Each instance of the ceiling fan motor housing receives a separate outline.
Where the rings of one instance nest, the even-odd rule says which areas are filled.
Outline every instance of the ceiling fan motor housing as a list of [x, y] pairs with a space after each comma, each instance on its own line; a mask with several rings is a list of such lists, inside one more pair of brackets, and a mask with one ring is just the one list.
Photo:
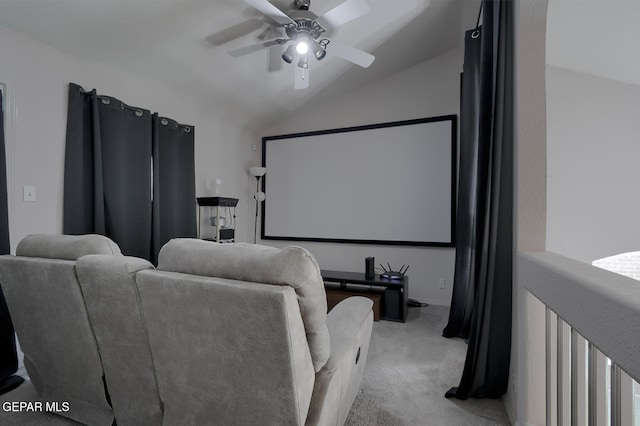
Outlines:
[[311, 0], [295, 0], [295, 7], [299, 9], [300, 10], [309, 10]]
[[305, 35], [314, 40], [316, 40], [327, 30], [316, 21], [318, 15], [306, 10], [299, 10], [291, 13], [290, 18], [296, 23], [284, 26], [286, 33], [289, 38], [293, 39], [297, 36]]

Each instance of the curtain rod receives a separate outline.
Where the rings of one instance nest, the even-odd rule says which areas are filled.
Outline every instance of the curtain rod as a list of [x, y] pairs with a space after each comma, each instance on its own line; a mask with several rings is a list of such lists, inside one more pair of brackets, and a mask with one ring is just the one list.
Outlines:
[[[110, 104], [112, 99], [120, 103], [121, 109], [127, 109], [135, 112], [135, 115], [139, 117], [143, 116], [143, 110], [139, 108], [132, 107], [114, 98], [107, 96], [95, 94], [95, 89], [89, 92], [85, 91], [82, 87], [78, 87], [81, 93], [94, 93], [95, 95], [103, 104], [108, 105]], [[162, 117], [158, 117], [161, 124], [164, 125], [168, 125], [173, 120], [176, 124], [176, 128], [181, 128], [187, 133], [191, 133], [191, 126], [185, 125], [179, 123], [174, 120]]]
[[[191, 127], [187, 125], [183, 125], [179, 123], [174, 120], [163, 117], [158, 117], [160, 124], [165, 125], [169, 125], [171, 121], [175, 122], [176, 128], [181, 128], [187, 133], [191, 133]], [[127, 109], [135, 112], [135, 115], [139, 117], [143, 116], [143, 110], [135, 107], [132, 107], [120, 101], [119, 101], [121, 109]], [[112, 98], [108, 97], [109, 96], [96, 95], [99, 100], [104, 104], [107, 105], [111, 103]]]

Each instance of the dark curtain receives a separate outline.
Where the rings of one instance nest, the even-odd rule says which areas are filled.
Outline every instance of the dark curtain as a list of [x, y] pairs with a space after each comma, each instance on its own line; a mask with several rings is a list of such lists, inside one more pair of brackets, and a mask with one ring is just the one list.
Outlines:
[[483, 229], [475, 224], [483, 222], [477, 207], [477, 201], [482, 198], [478, 191], [484, 191], [484, 186], [479, 186], [478, 181], [483, 179], [486, 169], [479, 173], [479, 153], [478, 134], [480, 87], [480, 54], [481, 48], [480, 29], [466, 31], [463, 71], [461, 80], [460, 119], [460, 136], [458, 194], [456, 225], [456, 252], [452, 301], [448, 324], [442, 333], [446, 337], [455, 337], [468, 338], [471, 315], [475, 293], [473, 285], [479, 258], [475, 256], [476, 242], [480, 240], [478, 233]]
[[[481, 397], [497, 398], [507, 391], [511, 343], [514, 187], [514, 90], [513, 79], [514, 57], [514, 14], [512, 1], [483, 0], [482, 24], [479, 29], [480, 53], [475, 53], [477, 43], [468, 32], [465, 48], [465, 73], [470, 72], [476, 76], [464, 78], [461, 124], [466, 131], [461, 143], [461, 161], [470, 162], [473, 172], [460, 183], [460, 189], [465, 188], [468, 193], [459, 195], [468, 220], [457, 224], [458, 235], [457, 246], [456, 276], [449, 323], [442, 334], [446, 336], [468, 337], [468, 349], [460, 385], [449, 390], [445, 396], [458, 398]], [[479, 60], [479, 65], [467, 65], [466, 60]], [[475, 52], [467, 55], [467, 46]]]
[[197, 236], [196, 213], [194, 149], [194, 127], [181, 125], [174, 121], [154, 114], [153, 119], [153, 230], [153, 248], [152, 252], [153, 262], [157, 265], [157, 256], [161, 247], [171, 238], [182, 237], [194, 238]]
[[[157, 117], [147, 110], [131, 107], [112, 97], [98, 95], [95, 90], [86, 93], [79, 85], [70, 83], [68, 108], [64, 187], [63, 230], [64, 234], [80, 234], [95, 233], [105, 235], [117, 243], [124, 254], [155, 261], [159, 247], [171, 237], [196, 237], [194, 149], [193, 127], [180, 125], [174, 121]], [[156, 201], [152, 207], [153, 196]]]
[[70, 83], [69, 95], [65, 160], [63, 230], [64, 234], [77, 234], [98, 233], [113, 239], [120, 247], [124, 254], [149, 259], [151, 244], [151, 115], [149, 111], [130, 107], [115, 98], [97, 95], [95, 90], [86, 93], [80, 86]]
[[[20, 377], [14, 375], [18, 368], [18, 362], [14, 330], [7, 305], [3, 294], [0, 288], [0, 395], [8, 392], [21, 384], [25, 380]], [[3, 94], [0, 90], [0, 254], [10, 254], [7, 187], [5, 143], [4, 136], [4, 129]]]

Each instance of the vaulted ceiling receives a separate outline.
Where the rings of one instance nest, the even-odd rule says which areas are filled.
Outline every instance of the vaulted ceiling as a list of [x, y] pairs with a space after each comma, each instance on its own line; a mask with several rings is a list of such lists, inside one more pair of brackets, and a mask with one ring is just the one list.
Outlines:
[[[212, 108], [223, 106], [224, 114], [242, 118], [253, 127], [275, 120], [306, 103], [333, 96], [384, 77], [460, 46], [464, 20], [474, 26], [479, 4], [478, 0], [366, 0], [371, 9], [369, 13], [340, 27], [333, 36], [336, 40], [374, 54], [377, 60], [365, 70], [331, 54], [330, 46], [326, 58], [319, 62], [312, 59], [310, 65], [310, 88], [303, 90], [294, 90], [294, 66], [278, 61], [283, 48], [266, 49], [240, 57], [231, 57], [227, 51], [259, 42], [258, 36], [269, 26], [259, 11], [239, 0], [0, 0], [0, 24], [62, 51], [84, 59], [158, 81], [191, 95], [203, 97]], [[312, 0], [311, 10], [320, 16], [344, 0]], [[271, 0], [272, 4], [285, 12], [293, 10], [293, 0]]]
[[[460, 46], [464, 30], [475, 26], [480, 0], [366, 0], [371, 9], [369, 13], [340, 27], [333, 35], [336, 40], [374, 54], [377, 58], [371, 67], [364, 69], [331, 55], [330, 45], [325, 60], [310, 62], [310, 88], [303, 90], [293, 89], [294, 67], [279, 60], [281, 46], [235, 58], [227, 54], [229, 50], [259, 42], [258, 36], [268, 27], [268, 23], [258, 11], [240, 0], [0, 0], [0, 24], [57, 49], [83, 59], [157, 81], [202, 100], [204, 105], [255, 128], [276, 120], [305, 104], [340, 95]], [[640, 85], [640, 54], [637, 25], [640, 20], [640, 0], [549, 0], [547, 39], [547, 62], [553, 65]], [[320, 16], [344, 0], [312, 0], [311, 10]], [[293, 0], [271, 0], [272, 4], [286, 12], [293, 10]]]
[[640, 86], [640, 32], [639, 28], [640, 18], [640, 1], [636, 0], [549, 0], [547, 19], [547, 64]]

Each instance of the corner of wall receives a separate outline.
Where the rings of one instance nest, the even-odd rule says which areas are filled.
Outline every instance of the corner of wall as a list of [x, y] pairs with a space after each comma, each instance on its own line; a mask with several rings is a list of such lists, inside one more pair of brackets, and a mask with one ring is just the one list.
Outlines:
[[[516, 59], [516, 154], [516, 211], [515, 218], [517, 251], [527, 250], [544, 251], [546, 246], [546, 100], [545, 96], [546, 46], [546, 21], [548, 0], [515, 0]], [[509, 389], [503, 400], [511, 422], [517, 425], [527, 425], [529, 420], [527, 408], [530, 404], [528, 392], [526, 385], [527, 366], [526, 362], [527, 338], [522, 332], [526, 325], [525, 293], [520, 288], [518, 280], [518, 269], [514, 266], [512, 349]]]

